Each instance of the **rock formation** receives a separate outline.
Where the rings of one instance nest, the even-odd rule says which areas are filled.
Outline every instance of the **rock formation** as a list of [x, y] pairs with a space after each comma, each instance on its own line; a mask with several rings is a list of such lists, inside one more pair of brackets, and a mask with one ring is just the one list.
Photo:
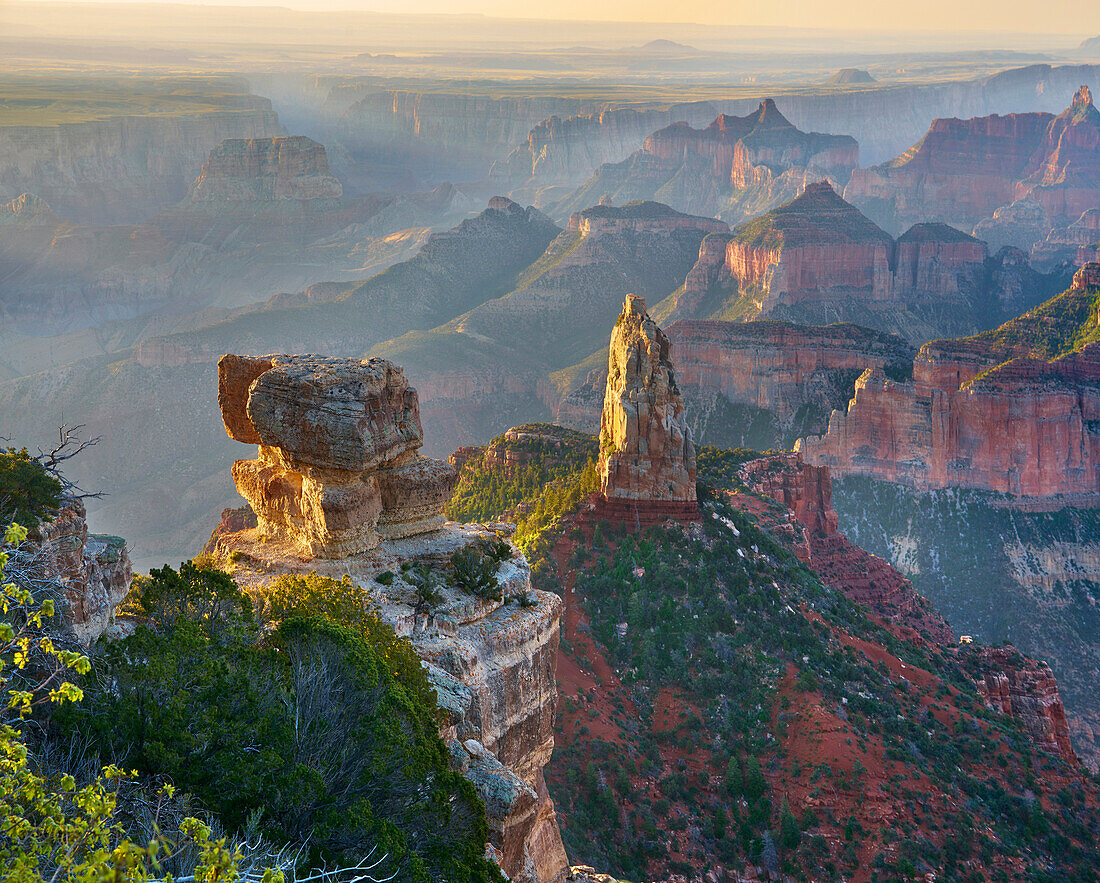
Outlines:
[[[230, 568], [241, 586], [256, 589], [278, 574], [315, 572], [324, 576], [351, 578], [380, 617], [409, 639], [424, 662], [446, 717], [441, 733], [450, 746], [452, 764], [473, 782], [488, 811], [492, 852], [510, 878], [521, 883], [551, 883], [568, 865], [542, 771], [552, 754], [556, 659], [562, 601], [557, 595], [532, 590], [528, 561], [508, 540], [510, 527], [446, 524], [442, 514], [457, 475], [452, 466], [417, 455], [422, 440], [417, 393], [407, 385], [403, 371], [387, 361], [275, 355], [262, 358], [225, 356], [219, 364], [219, 400], [227, 432], [235, 439], [260, 445], [260, 458], [234, 464], [236, 484], [257, 514], [227, 509], [207, 548]], [[453, 576], [453, 554], [503, 542], [508, 555], [496, 565], [492, 592], [471, 595]], [[423, 570], [438, 597], [426, 604], [411, 581]]]
[[644, 299], [629, 294], [612, 335], [609, 351], [608, 376], [601, 422], [599, 469], [601, 491], [608, 513], [645, 520], [663, 520], [668, 517], [697, 519], [695, 450], [683, 412], [683, 404], [672, 366], [669, 340], [648, 315]]
[[675, 318], [706, 318], [706, 312], [715, 310], [717, 297], [723, 318], [774, 318], [813, 324], [847, 321], [898, 333], [916, 344], [932, 337], [971, 333], [1004, 320], [1020, 302], [1015, 277], [1029, 274], [1029, 267], [1007, 251], [990, 260], [985, 243], [940, 223], [917, 224], [895, 240], [825, 183], [809, 184], [800, 196], [723, 236], [714, 233], [703, 242], [697, 264], [675, 296]]
[[304, 136], [258, 139], [229, 139], [222, 142], [212, 151], [190, 191], [191, 202], [250, 203], [284, 201], [307, 203], [317, 200], [332, 201], [342, 198], [342, 186], [330, 172], [325, 150], [322, 145]]
[[1071, 765], [1077, 765], [1078, 759], [1071, 744], [1069, 727], [1056, 680], [1047, 664], [1024, 656], [1012, 646], [984, 647], [973, 650], [963, 646], [962, 657], [975, 656], [978, 688], [990, 708], [1018, 720], [1036, 745], [1059, 756]]
[[[1094, 497], [1100, 493], [1100, 343], [1089, 343], [1049, 361], [1028, 349], [1027, 335], [1044, 334], [1045, 318], [1028, 314], [1002, 330], [964, 340], [932, 342], [923, 347], [914, 362], [913, 381], [893, 381], [879, 369], [868, 368], [856, 382], [855, 395], [845, 411], [833, 411], [824, 437], [800, 439], [798, 448], [810, 463], [829, 466], [834, 476], [861, 474], [925, 489], [944, 487], [980, 488], [1027, 498]], [[1100, 281], [1100, 265], [1088, 264], [1078, 272], [1070, 290], [1062, 297], [1067, 309], [1088, 310]], [[1020, 343], [1007, 343], [1013, 332]], [[1095, 317], [1082, 314], [1088, 324]]]
[[676, 123], [647, 137], [641, 150], [619, 163], [605, 165], [583, 186], [562, 203], [564, 209], [592, 204], [605, 195], [617, 202], [659, 199], [682, 211], [705, 216], [719, 216], [734, 223], [796, 196], [810, 182], [828, 179], [843, 187], [858, 162], [858, 144], [848, 136], [805, 133], [795, 128], [778, 110], [773, 100], [767, 98], [754, 113], [741, 117], [721, 114], [705, 129], [694, 129], [685, 123]]
[[219, 363], [219, 402], [227, 433], [238, 441], [259, 445], [259, 458], [235, 462], [233, 472], [237, 488], [256, 512], [261, 536], [296, 545], [313, 557], [341, 558], [374, 548], [383, 536], [393, 539], [438, 529], [445, 520], [442, 513], [458, 475], [448, 464], [417, 455], [422, 439], [416, 391], [409, 387], [402, 371], [383, 359], [354, 361], [310, 356], [272, 356], [257, 359], [227, 354]]
[[798, 453], [768, 456], [746, 462], [738, 473], [748, 487], [780, 504], [784, 508], [778, 517], [773, 510], [756, 506], [751, 498], [735, 493], [730, 496], [730, 503], [752, 513], [756, 520], [778, 537], [789, 543], [795, 552], [827, 585], [866, 607], [886, 621], [934, 644], [952, 644], [955, 636], [948, 624], [902, 574], [887, 562], [852, 543], [838, 528], [838, 516], [831, 506], [832, 490], [829, 469], [806, 464]]
[[854, 172], [844, 196], [889, 229], [898, 229], [913, 223], [936, 220], [970, 230], [997, 247], [1005, 243], [1027, 248], [1044, 238], [1052, 227], [1065, 226], [1096, 205], [1100, 195], [1100, 118], [1087, 85], [1075, 93], [1071, 106], [1056, 117], [1043, 112], [973, 118], [935, 120], [926, 136], [903, 155], [883, 165]]
[[[744, 323], [707, 320], [682, 319], [667, 325], [666, 333], [676, 353], [676, 377], [697, 442], [709, 439], [696, 430], [710, 421], [695, 422], [694, 408], [704, 409], [717, 396], [732, 405], [745, 405], [771, 412], [778, 437], [792, 430], [804, 435], [812, 425], [824, 431], [829, 412], [845, 405], [850, 398], [855, 380], [866, 367], [879, 366], [898, 374], [909, 372], [914, 351], [899, 337], [852, 325], [807, 326], [769, 320]], [[603, 369], [593, 369], [583, 383], [564, 396], [556, 412], [556, 422], [589, 432], [598, 433], [607, 374]], [[708, 443], [719, 444], [722, 440], [716, 437]]]
[[29, 549], [16, 552], [16, 560], [30, 556], [34, 570], [40, 570], [44, 578], [60, 587], [63, 602], [60, 608], [63, 626], [81, 643], [88, 646], [106, 631], [113, 619], [115, 609], [129, 591], [133, 573], [125, 541], [117, 536], [89, 534], [84, 504], [78, 498], [66, 496], [55, 514], [40, 523], [38, 527], [40, 538], [29, 543]]

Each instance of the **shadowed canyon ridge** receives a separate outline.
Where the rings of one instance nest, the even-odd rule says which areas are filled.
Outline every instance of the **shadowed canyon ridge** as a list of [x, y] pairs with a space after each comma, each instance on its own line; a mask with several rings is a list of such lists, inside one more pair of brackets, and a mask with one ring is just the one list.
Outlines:
[[1100, 868], [1100, 194], [1100, 36], [1027, 30], [914, 31], [894, 27], [887, 9], [869, 32], [839, 29], [816, 10], [799, 25], [554, 20], [521, 4], [505, 19], [460, 4], [446, 14], [134, 3], [125, 16], [110, 4], [17, 0], [0, 8], [0, 507], [5, 527], [0, 673], [14, 700], [0, 716], [0, 801], [14, 833], [0, 855], [0, 878], [99, 880], [110, 861], [82, 833], [126, 861], [121, 879], [409, 880], [413, 883], [737, 883], [1093, 880]]

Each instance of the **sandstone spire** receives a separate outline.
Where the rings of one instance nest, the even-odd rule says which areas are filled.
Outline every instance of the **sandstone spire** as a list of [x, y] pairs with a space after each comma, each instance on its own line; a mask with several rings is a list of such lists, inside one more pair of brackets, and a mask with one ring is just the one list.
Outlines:
[[697, 518], [695, 452], [670, 357], [670, 340], [647, 314], [644, 299], [629, 294], [613, 331], [609, 351], [608, 377], [601, 420], [599, 468], [602, 492], [608, 513], [650, 522], [670, 518]]
[[444, 524], [443, 510], [458, 475], [449, 464], [419, 456], [422, 437], [418, 398], [400, 368], [383, 359], [356, 360], [303, 355], [272, 355], [261, 358], [227, 355], [219, 361], [219, 402], [227, 433], [236, 440], [259, 445], [258, 459], [237, 461], [232, 468], [237, 489], [256, 513], [260, 535], [270, 540], [286, 542], [316, 557], [339, 558], [370, 550], [380, 542], [435, 530]]

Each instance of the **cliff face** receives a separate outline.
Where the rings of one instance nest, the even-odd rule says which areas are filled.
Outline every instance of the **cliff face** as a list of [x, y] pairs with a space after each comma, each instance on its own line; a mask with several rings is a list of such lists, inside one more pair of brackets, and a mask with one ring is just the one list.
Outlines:
[[342, 195], [342, 186], [330, 172], [324, 146], [302, 135], [282, 138], [258, 139], [232, 139], [224, 141], [213, 150], [191, 188], [189, 196], [192, 201], [232, 203], [265, 203], [285, 200], [308, 203], [314, 200], [339, 200]]
[[697, 263], [676, 296], [671, 315], [677, 318], [705, 318], [708, 313], [739, 319], [773, 318], [812, 324], [846, 321], [898, 333], [915, 344], [934, 337], [971, 333], [998, 323], [1022, 304], [1030, 307], [1050, 283], [1031, 270], [1024, 255], [1006, 250], [991, 258], [984, 243], [945, 224], [916, 224], [896, 241], [826, 184], [810, 184], [799, 197], [734, 230], [724, 239], [715, 236], [705, 241]]
[[77, 498], [64, 498], [56, 515], [40, 524], [41, 540], [34, 542], [30, 553], [46, 578], [57, 583], [63, 592], [62, 618], [65, 626], [81, 644], [88, 646], [104, 633], [112, 621], [115, 608], [129, 591], [133, 573], [125, 541], [121, 537], [89, 534], [84, 504]]
[[28, 192], [46, 200], [59, 216], [71, 221], [99, 224], [139, 222], [183, 198], [211, 149], [227, 138], [267, 138], [282, 134], [278, 119], [267, 100], [252, 95], [227, 95], [224, 100], [225, 108], [192, 114], [115, 117], [95, 121], [39, 127], [0, 127], [0, 197], [9, 198]]
[[[1026, 343], [1005, 343], [1006, 334], [991, 333], [983, 337], [928, 344], [915, 359], [912, 382], [895, 382], [876, 369], [869, 369], [857, 380], [855, 394], [845, 411], [833, 411], [825, 436], [800, 440], [799, 448], [809, 462], [830, 467], [834, 475], [863, 474], [924, 489], [944, 487], [980, 488], [1034, 499], [1064, 495], [1093, 497], [1100, 492], [1100, 436], [1095, 429], [1100, 407], [1100, 344], [1091, 343], [1052, 360], [1031, 355]], [[1100, 279], [1095, 264], [1080, 270], [1066, 298], [1079, 294], [1083, 304]], [[1029, 322], [1027, 315], [1015, 324]]]
[[912, 637], [936, 644], [951, 644], [954, 640], [952, 629], [925, 598], [918, 594], [908, 579], [886, 561], [860, 548], [838, 530], [838, 517], [832, 506], [832, 488], [829, 469], [806, 464], [798, 453], [770, 456], [746, 462], [738, 473], [748, 487], [780, 504], [790, 517], [780, 516], [754, 505], [750, 497], [733, 493], [730, 498], [734, 505], [751, 512], [763, 526], [789, 543], [799, 557], [832, 588], [839, 591]]
[[867, 366], [904, 370], [912, 351], [900, 338], [851, 325], [802, 326], [772, 321], [745, 323], [679, 320], [668, 326], [669, 338], [675, 348], [678, 384], [688, 399], [700, 399], [717, 392], [732, 404], [749, 405], [773, 413], [782, 435], [796, 426], [824, 425], [829, 411], [844, 404], [850, 396], [852, 382]]
[[1068, 763], [1075, 765], [1079, 762], [1070, 740], [1070, 733], [1065, 710], [1058, 689], [1058, 684], [1046, 663], [1024, 657], [1012, 647], [982, 647], [977, 651], [978, 687], [990, 708], [1018, 719], [1035, 744], [1044, 749], [1060, 756]]
[[[425, 663], [448, 720], [441, 733], [450, 745], [453, 765], [472, 781], [486, 805], [494, 854], [509, 878], [526, 883], [550, 883], [565, 869], [567, 862], [542, 772], [552, 753], [556, 661], [561, 603], [559, 596], [531, 590], [529, 563], [507, 540], [508, 528], [445, 524], [442, 513], [457, 475], [452, 466], [416, 455], [422, 439], [416, 391], [407, 386], [401, 370], [381, 360], [362, 361], [300, 356], [255, 359], [227, 356], [220, 363], [219, 400], [227, 433], [236, 440], [259, 444], [259, 458], [234, 464], [236, 485], [255, 510], [258, 518], [224, 517], [209, 546], [217, 557], [233, 565], [235, 579], [247, 588], [279, 574], [313, 572], [338, 578], [350, 575], [382, 618], [409, 639]], [[444, 578], [456, 551], [477, 549], [488, 541], [505, 550], [493, 575], [494, 591], [485, 596], [470, 594]], [[401, 564], [423, 564], [434, 573], [439, 597], [430, 604], [422, 603]], [[391, 578], [376, 580], [386, 570]]]
[[753, 113], [743, 117], [722, 114], [704, 129], [694, 129], [685, 123], [677, 123], [648, 136], [641, 149], [620, 163], [603, 165], [590, 180], [562, 203], [563, 208], [589, 205], [604, 198], [619, 201], [658, 199], [686, 212], [737, 221], [796, 196], [809, 183], [828, 178], [842, 187], [858, 162], [858, 146], [852, 137], [800, 132], [782, 116], [770, 98]]
[[975, 232], [998, 246], [1008, 243], [1029, 249], [1053, 228], [1071, 223], [1096, 204], [1100, 188], [1100, 113], [1093, 107], [1091, 91], [1084, 85], [1075, 93], [1071, 106], [1058, 116], [1042, 113], [984, 117], [966, 120], [936, 119], [925, 137], [905, 154], [881, 166], [855, 171], [844, 196], [891, 230], [927, 220], [940, 220]]
[[601, 492], [609, 512], [633, 512], [640, 521], [644, 517], [663, 519], [667, 517], [697, 518], [695, 452], [670, 356], [670, 341], [645, 312], [645, 300], [628, 294], [612, 335], [609, 351], [608, 375], [601, 422], [599, 471]]

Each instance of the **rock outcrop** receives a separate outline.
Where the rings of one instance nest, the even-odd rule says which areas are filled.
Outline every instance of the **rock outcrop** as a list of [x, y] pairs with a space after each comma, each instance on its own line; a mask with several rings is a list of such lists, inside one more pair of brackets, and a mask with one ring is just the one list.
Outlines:
[[1093, 105], [1091, 91], [1084, 85], [1075, 93], [1071, 106], [1057, 116], [1045, 113], [1014, 114], [970, 119], [935, 119], [927, 135], [902, 156], [882, 165], [854, 172], [844, 196], [890, 230], [924, 221], [942, 221], [974, 232], [997, 247], [1007, 243], [1028, 249], [1045, 238], [1052, 227], [1068, 225], [1100, 200], [1100, 114]]
[[219, 401], [227, 433], [238, 441], [259, 445], [259, 458], [235, 462], [233, 472], [237, 488], [257, 514], [259, 534], [267, 539], [295, 544], [314, 557], [341, 558], [374, 548], [383, 536], [391, 539], [435, 530], [444, 524], [443, 511], [458, 475], [449, 464], [417, 455], [422, 439], [416, 391], [409, 387], [401, 369], [382, 359], [354, 361], [310, 356], [271, 356], [259, 359], [228, 355], [219, 362]]
[[828, 179], [843, 187], [858, 163], [858, 145], [852, 137], [801, 132], [777, 110], [774, 100], [766, 99], [755, 112], [744, 117], [721, 114], [705, 129], [693, 129], [686, 123], [677, 123], [648, 136], [640, 150], [619, 163], [601, 166], [592, 178], [561, 204], [564, 209], [592, 204], [604, 197], [618, 202], [659, 199], [682, 211], [705, 216], [718, 216], [733, 223], [795, 197], [808, 183]]
[[[1028, 340], [1041, 340], [1049, 319], [1029, 314], [998, 332], [958, 341], [933, 342], [923, 347], [914, 362], [912, 382], [891, 380], [880, 369], [868, 368], [856, 382], [855, 395], [845, 411], [833, 411], [825, 436], [801, 439], [797, 448], [811, 464], [829, 466], [834, 476], [861, 474], [924, 489], [947, 487], [979, 488], [1026, 498], [1097, 497], [1100, 486], [1100, 343], [1089, 343], [1050, 360], [1032, 353]], [[1063, 297], [1065, 309], [1088, 310], [1100, 281], [1100, 265], [1090, 264], [1079, 271], [1070, 290]], [[1086, 324], [1094, 324], [1095, 316], [1082, 313]]]
[[[234, 464], [236, 484], [256, 512], [255, 522], [246, 513], [227, 509], [208, 549], [231, 568], [242, 587], [257, 589], [278, 574], [312, 572], [337, 578], [350, 577], [379, 616], [410, 640], [425, 664], [446, 718], [441, 733], [450, 746], [453, 765], [473, 782], [488, 811], [492, 852], [510, 878], [521, 883], [551, 883], [566, 869], [567, 861], [542, 772], [552, 753], [556, 660], [562, 600], [557, 595], [532, 590], [527, 559], [508, 539], [510, 527], [445, 524], [442, 514], [457, 475], [452, 466], [417, 455], [422, 440], [417, 392], [409, 387], [401, 369], [382, 359], [360, 360], [278, 355], [258, 359], [227, 355], [219, 364], [219, 400], [228, 434], [239, 440], [260, 445], [260, 458]], [[478, 554], [490, 544], [498, 557], [490, 591], [472, 594], [454, 577], [452, 558], [456, 553]], [[427, 604], [412, 583], [425, 572], [436, 597]]]
[[612, 335], [609, 351], [608, 376], [601, 422], [599, 463], [600, 487], [607, 513], [644, 520], [663, 520], [670, 517], [693, 519], [698, 517], [695, 452], [671, 360], [669, 340], [647, 313], [644, 299], [629, 294]]
[[89, 534], [84, 504], [76, 497], [63, 497], [58, 512], [38, 525], [39, 539], [29, 544], [35, 570], [40, 570], [45, 579], [60, 587], [63, 601], [61, 608], [63, 625], [82, 645], [89, 645], [105, 632], [112, 621], [115, 609], [129, 591], [133, 573], [125, 541], [117, 536]]
[[973, 656], [977, 671], [976, 679], [979, 690], [989, 706], [999, 712], [1017, 719], [1037, 746], [1059, 756], [1071, 765], [1077, 765], [1078, 759], [1071, 743], [1069, 727], [1056, 680], [1047, 664], [1024, 656], [1012, 646], [984, 647], [973, 650], [964, 646], [962, 652], [963, 657]]

